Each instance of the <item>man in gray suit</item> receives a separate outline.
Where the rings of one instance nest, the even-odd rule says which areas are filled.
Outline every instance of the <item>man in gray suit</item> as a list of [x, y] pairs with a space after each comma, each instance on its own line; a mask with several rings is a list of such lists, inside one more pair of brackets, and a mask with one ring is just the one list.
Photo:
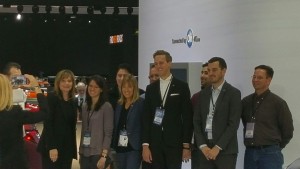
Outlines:
[[208, 62], [209, 79], [212, 85], [200, 91], [200, 93], [197, 105], [195, 108], [193, 123], [194, 121], [194, 130], [196, 142], [198, 147], [201, 151], [200, 162], [200, 169], [235, 169], [238, 150], [237, 135], [237, 130], [239, 126], [242, 108], [241, 103], [241, 94], [239, 90], [232, 86], [224, 80], [224, 77], [227, 69], [227, 65], [224, 59], [219, 57], [213, 57]]

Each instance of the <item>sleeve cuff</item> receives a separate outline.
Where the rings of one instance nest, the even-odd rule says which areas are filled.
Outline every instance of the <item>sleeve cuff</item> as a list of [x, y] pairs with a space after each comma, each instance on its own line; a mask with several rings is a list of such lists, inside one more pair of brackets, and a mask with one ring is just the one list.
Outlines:
[[216, 145], [215, 146], [220, 150], [222, 150], [222, 148], [220, 146]]
[[205, 147], [207, 147], [207, 144], [203, 144], [199, 146], [199, 148], [200, 150]]

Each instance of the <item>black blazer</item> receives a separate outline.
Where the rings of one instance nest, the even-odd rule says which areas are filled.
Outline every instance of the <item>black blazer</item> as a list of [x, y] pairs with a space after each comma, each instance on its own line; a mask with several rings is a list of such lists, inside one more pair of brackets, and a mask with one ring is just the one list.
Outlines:
[[49, 157], [49, 150], [53, 149], [57, 149], [59, 154], [58, 157], [63, 155], [72, 158], [76, 159], [77, 157], [76, 135], [77, 107], [77, 102], [76, 104], [73, 98], [69, 101], [71, 105], [71, 112], [64, 111], [64, 101], [52, 92], [48, 94], [48, 101], [50, 112], [47, 118], [44, 122], [44, 126], [38, 146], [38, 151], [42, 153], [45, 157]]
[[[213, 144], [218, 146], [222, 148], [222, 151], [220, 151], [220, 154], [234, 154], [238, 153], [237, 130], [238, 129], [241, 116], [242, 109], [241, 102], [241, 95], [240, 91], [229, 84], [230, 83], [225, 82], [223, 86], [216, 102], [216, 108], [213, 119]], [[209, 112], [209, 108], [211, 100], [212, 87], [210, 86], [200, 91], [199, 99], [194, 110], [194, 132], [196, 141], [198, 147], [204, 144], [208, 144], [207, 133], [205, 132], [206, 122], [207, 116]]]
[[44, 119], [48, 111], [48, 107], [46, 97], [41, 94], [38, 94], [37, 97], [39, 105], [39, 112], [31, 112], [24, 110], [19, 106], [15, 106], [10, 110], [4, 110], [0, 112], [0, 126], [1, 124], [0, 131], [0, 169], [27, 169], [27, 158], [25, 157], [23, 137], [23, 124], [27, 124], [36, 123]]
[[156, 108], [161, 106], [162, 98], [160, 92], [160, 80], [157, 81], [147, 86], [145, 97], [145, 110], [143, 116], [143, 143], [148, 143], [152, 146], [156, 146], [160, 145], [163, 141], [166, 145], [174, 147], [182, 147], [182, 143], [190, 143], [192, 135], [192, 107], [190, 99], [190, 92], [188, 84], [173, 77], [166, 97], [166, 101], [164, 106], [165, 114], [162, 122], [162, 126], [159, 126], [153, 123]]

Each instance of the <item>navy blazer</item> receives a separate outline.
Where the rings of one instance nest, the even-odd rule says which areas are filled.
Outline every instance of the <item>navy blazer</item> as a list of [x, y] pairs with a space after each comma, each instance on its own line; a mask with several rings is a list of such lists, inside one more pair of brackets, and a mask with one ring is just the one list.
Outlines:
[[148, 143], [152, 146], [159, 146], [163, 141], [166, 145], [174, 147], [182, 147], [182, 143], [190, 143], [192, 136], [192, 106], [190, 98], [190, 92], [188, 84], [173, 77], [166, 97], [165, 106], [164, 104], [165, 113], [161, 127], [153, 123], [156, 108], [161, 106], [162, 99], [160, 91], [160, 79], [147, 86], [145, 97], [145, 110], [143, 116], [143, 143]]
[[[132, 104], [129, 110], [127, 118], [126, 127], [128, 138], [130, 144], [134, 150], [141, 150], [142, 144], [141, 140], [142, 130], [142, 114], [144, 110], [144, 98], [140, 98]], [[114, 118], [114, 123], [113, 142], [113, 146], [116, 147], [118, 143], [118, 140], [116, 140], [118, 137], [119, 131], [117, 131], [122, 110], [123, 106], [124, 105], [117, 104], [115, 113]]]
[[[213, 119], [213, 144], [218, 146], [222, 148], [222, 151], [220, 151], [220, 154], [234, 154], [238, 153], [237, 130], [238, 129], [241, 116], [242, 109], [241, 100], [241, 95], [240, 91], [229, 84], [230, 83], [225, 82], [223, 86], [216, 102], [216, 108]], [[209, 112], [209, 108], [211, 100], [212, 87], [210, 86], [200, 91], [199, 98], [194, 110], [194, 130], [196, 142], [198, 147], [204, 144], [208, 144], [207, 133], [205, 132], [206, 122], [207, 116]]]

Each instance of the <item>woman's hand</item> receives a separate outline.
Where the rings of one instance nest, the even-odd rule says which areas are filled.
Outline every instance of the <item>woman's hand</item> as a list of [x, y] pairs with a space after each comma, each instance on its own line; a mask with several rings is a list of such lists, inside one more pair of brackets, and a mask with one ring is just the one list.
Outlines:
[[102, 157], [101, 156], [97, 164], [98, 169], [104, 169], [106, 160], [106, 158]]
[[49, 150], [49, 156], [52, 162], [56, 162], [58, 158], [58, 150], [56, 149], [53, 149]]

